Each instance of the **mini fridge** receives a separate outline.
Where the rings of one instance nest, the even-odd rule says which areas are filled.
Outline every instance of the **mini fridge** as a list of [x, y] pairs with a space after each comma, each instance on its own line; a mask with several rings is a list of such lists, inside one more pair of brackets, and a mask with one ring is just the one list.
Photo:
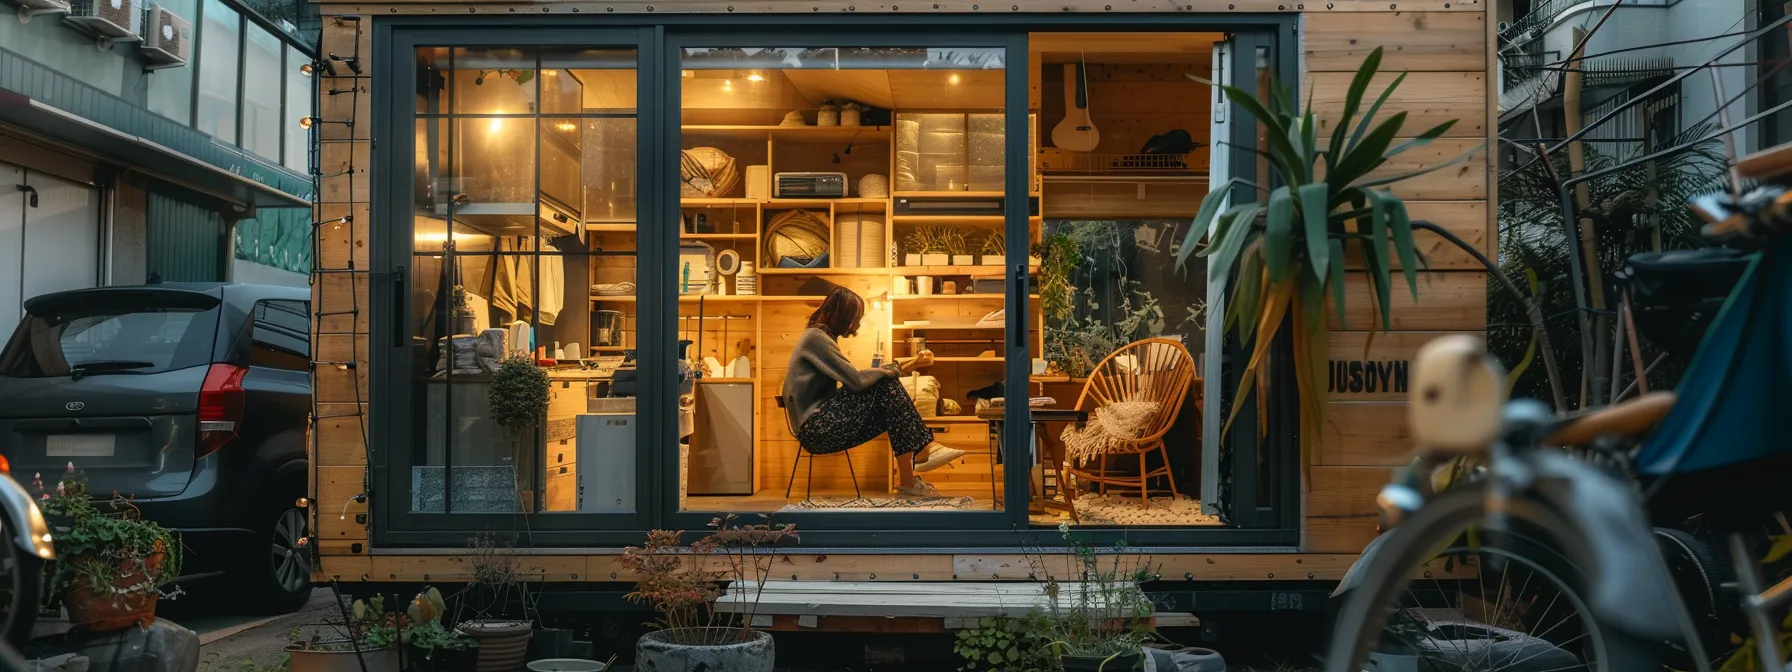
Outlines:
[[630, 513], [636, 510], [636, 418], [632, 412], [622, 413], [592, 413], [577, 415], [577, 448], [578, 510], [582, 512], [609, 513]]

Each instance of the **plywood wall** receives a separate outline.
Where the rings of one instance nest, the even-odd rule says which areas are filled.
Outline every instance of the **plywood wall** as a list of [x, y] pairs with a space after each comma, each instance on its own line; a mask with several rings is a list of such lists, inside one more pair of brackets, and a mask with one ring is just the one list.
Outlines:
[[[938, 13], [1301, 12], [1302, 91], [1310, 91], [1321, 118], [1335, 117], [1353, 71], [1376, 45], [1386, 48], [1385, 70], [1412, 72], [1385, 110], [1407, 110], [1412, 133], [1446, 119], [1460, 120], [1446, 138], [1402, 158], [1387, 170], [1408, 170], [1445, 161], [1488, 141], [1490, 129], [1486, 6], [1481, 1], [1437, 0], [1228, 1], [1142, 0], [1119, 4], [1101, 0], [1012, 0], [1000, 3], [960, 0], [914, 4], [852, 0], [627, 0], [614, 2], [545, 2], [529, 4], [412, 2], [381, 4], [324, 3], [323, 53], [359, 56], [363, 73], [372, 73], [372, 25], [366, 17], [411, 14], [474, 17], [483, 14], [559, 14], [637, 12], [800, 13], [802, 21], [817, 21], [827, 13]], [[352, 501], [363, 492], [366, 462], [368, 254], [371, 150], [370, 81], [338, 65], [339, 78], [319, 77], [323, 90], [359, 89], [360, 95], [324, 96], [319, 117], [328, 121], [355, 119], [353, 126], [325, 122], [319, 127], [321, 184], [317, 220], [350, 219], [319, 228], [316, 253], [325, 271], [317, 276], [312, 296], [321, 316], [315, 337], [318, 416], [314, 425], [314, 523], [322, 555], [336, 556], [366, 553], [365, 504]], [[1443, 333], [1484, 330], [1486, 276], [1471, 258], [1422, 233], [1419, 246], [1430, 255], [1417, 300], [1396, 292], [1394, 336], [1378, 336], [1368, 353], [1363, 348], [1371, 321], [1365, 277], [1352, 275], [1345, 319], [1333, 326], [1334, 371], [1340, 374], [1306, 501], [1305, 552], [1355, 554], [1375, 535], [1374, 493], [1409, 449], [1394, 371], [1427, 338]], [[1484, 153], [1465, 163], [1397, 186], [1416, 217], [1430, 219], [1489, 251], [1494, 248], [1489, 164]]]

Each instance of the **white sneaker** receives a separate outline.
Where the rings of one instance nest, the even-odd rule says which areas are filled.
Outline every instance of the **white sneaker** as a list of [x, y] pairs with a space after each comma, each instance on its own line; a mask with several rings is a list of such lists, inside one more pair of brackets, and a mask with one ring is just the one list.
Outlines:
[[930, 471], [944, 466], [965, 455], [965, 451], [937, 445], [931, 449], [928, 459], [915, 465], [915, 472], [920, 473]]
[[916, 477], [914, 483], [908, 486], [899, 486], [895, 489], [898, 494], [913, 497], [936, 497], [941, 495], [934, 486], [918, 477]]

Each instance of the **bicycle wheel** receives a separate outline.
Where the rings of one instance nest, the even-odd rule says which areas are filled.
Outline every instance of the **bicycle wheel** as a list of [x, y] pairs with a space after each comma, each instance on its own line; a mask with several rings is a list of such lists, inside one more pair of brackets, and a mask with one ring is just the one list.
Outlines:
[[[1476, 672], [1535, 672], [1543, 670], [1587, 670], [1593, 672], [1634, 672], [1659, 668], [1645, 645], [1599, 624], [1586, 606], [1584, 577], [1564, 553], [1554, 550], [1577, 542], [1571, 527], [1536, 501], [1509, 501], [1513, 531], [1493, 538], [1481, 533], [1477, 543], [1467, 543], [1469, 530], [1486, 520], [1485, 495], [1480, 488], [1458, 487], [1435, 498], [1391, 532], [1339, 609], [1324, 668], [1326, 672], [1363, 672], [1373, 654], [1390, 666], [1405, 664], [1407, 669]], [[1421, 570], [1423, 564], [1449, 555], [1448, 566]]]

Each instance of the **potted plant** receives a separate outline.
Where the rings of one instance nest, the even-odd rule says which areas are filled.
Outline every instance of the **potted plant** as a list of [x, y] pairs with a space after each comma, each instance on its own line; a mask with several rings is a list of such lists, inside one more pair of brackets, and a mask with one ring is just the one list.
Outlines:
[[922, 224], [914, 227], [904, 239], [906, 248], [905, 265], [944, 266], [950, 264], [950, 254], [946, 246], [948, 236], [946, 227], [929, 224]]
[[[516, 482], [515, 463], [527, 464], [523, 457], [540, 449], [527, 445], [546, 415], [550, 391], [550, 382], [545, 372], [528, 354], [505, 358], [492, 375], [488, 389], [488, 416], [502, 429], [511, 442], [513, 451], [512, 482]], [[516, 490], [522, 490], [518, 482]]]
[[112, 631], [134, 626], [146, 627], [155, 621], [155, 609], [163, 588], [180, 575], [183, 549], [174, 534], [153, 522], [143, 520], [131, 500], [115, 493], [104, 504], [96, 503], [88, 491], [85, 476], [70, 463], [53, 491], [45, 489], [41, 474], [35, 474], [32, 482], [40, 494], [40, 504], [54, 535], [58, 557], [48, 568], [48, 598], [61, 601], [74, 627], [90, 631]]
[[[489, 535], [478, 535], [469, 541], [474, 578], [467, 594], [473, 603], [474, 618], [460, 623], [455, 629], [477, 642], [477, 659], [475, 667], [479, 672], [512, 672], [523, 667], [533, 633], [529, 593], [523, 588], [523, 577], [518, 565], [517, 557], [509, 545]], [[521, 605], [523, 618], [512, 618], [504, 616], [513, 601]]]
[[1141, 588], [1142, 583], [1151, 579], [1151, 567], [1128, 552], [1124, 542], [1117, 543], [1110, 554], [1099, 554], [1086, 542], [1073, 536], [1066, 523], [1060, 523], [1059, 532], [1075, 554], [1071, 569], [1078, 574], [1077, 582], [1065, 582], [1047, 572], [1044, 587], [1046, 598], [1044, 621], [1051, 647], [1065, 672], [1090, 671], [1116, 672], [1143, 669], [1142, 645], [1155, 639], [1148, 621], [1155, 608]]
[[475, 326], [475, 315], [469, 303], [465, 287], [461, 285], [453, 285], [452, 290], [451, 312], [453, 319], [453, 335], [460, 335], [473, 334]]
[[[1405, 77], [1401, 74], [1358, 116], [1368, 84], [1378, 71], [1383, 51], [1378, 47], [1365, 59], [1352, 82], [1330, 139], [1322, 144], [1311, 106], [1301, 111], [1291, 89], [1272, 81], [1270, 101], [1261, 101], [1250, 92], [1227, 86], [1224, 93], [1265, 126], [1268, 145], [1263, 152], [1281, 186], [1261, 185], [1236, 177], [1208, 192], [1177, 256], [1182, 265], [1212, 229], [1212, 236], [1198, 254], [1207, 258], [1208, 283], [1223, 286], [1236, 277], [1236, 289], [1229, 293], [1225, 324], [1254, 348], [1243, 369], [1228, 426], [1259, 379], [1259, 367], [1267, 366], [1269, 349], [1284, 321], [1291, 322], [1294, 351], [1293, 364], [1300, 405], [1302, 469], [1307, 467], [1323, 430], [1326, 405], [1323, 364], [1327, 359], [1328, 291], [1333, 314], [1344, 316], [1346, 245], [1359, 246], [1382, 331], [1390, 329], [1391, 267], [1396, 259], [1415, 300], [1419, 262], [1411, 223], [1403, 201], [1384, 187], [1465, 161], [1481, 147], [1455, 159], [1410, 172], [1389, 175], [1373, 173], [1395, 155], [1429, 144], [1455, 124], [1448, 121], [1397, 144], [1407, 115], [1400, 111], [1376, 125], [1375, 114]], [[1267, 195], [1266, 200], [1241, 203], [1220, 211], [1234, 186], [1245, 186]]]
[[441, 620], [447, 609], [440, 592], [433, 587], [428, 587], [414, 598], [406, 611], [406, 626], [401, 636], [410, 668], [418, 672], [471, 672], [474, 668], [477, 641], [467, 635], [444, 626]]
[[942, 245], [950, 258], [950, 264], [956, 266], [974, 266], [975, 258], [970, 252], [968, 235], [962, 229], [954, 228], [946, 228], [941, 231]]
[[291, 672], [371, 672], [400, 672], [400, 660], [396, 645], [400, 631], [405, 627], [405, 615], [384, 610], [384, 597], [376, 595], [366, 600], [356, 600], [347, 614], [343, 630], [347, 636], [326, 637], [320, 631], [307, 638], [300, 635], [298, 629], [290, 630], [286, 650]]
[[979, 259], [980, 265], [987, 266], [1002, 266], [1005, 262], [1006, 242], [1004, 233], [1000, 231], [994, 231], [985, 237], [981, 245]]
[[[775, 556], [760, 550], [798, 537], [793, 526], [768, 524], [742, 525], [731, 515], [711, 521], [713, 532], [684, 547], [681, 542], [682, 532], [656, 530], [649, 533], [645, 546], [626, 548], [620, 562], [639, 577], [635, 590], [627, 596], [632, 601], [649, 605], [662, 615], [662, 628], [642, 636], [637, 643], [636, 669], [645, 672], [696, 672], [704, 669], [737, 672], [771, 672], [776, 654], [771, 635], [751, 628], [763, 584], [769, 577]], [[723, 582], [751, 592], [751, 599], [732, 615], [718, 612], [714, 603], [722, 596]], [[716, 556], [721, 556], [720, 569], [711, 569]]]

